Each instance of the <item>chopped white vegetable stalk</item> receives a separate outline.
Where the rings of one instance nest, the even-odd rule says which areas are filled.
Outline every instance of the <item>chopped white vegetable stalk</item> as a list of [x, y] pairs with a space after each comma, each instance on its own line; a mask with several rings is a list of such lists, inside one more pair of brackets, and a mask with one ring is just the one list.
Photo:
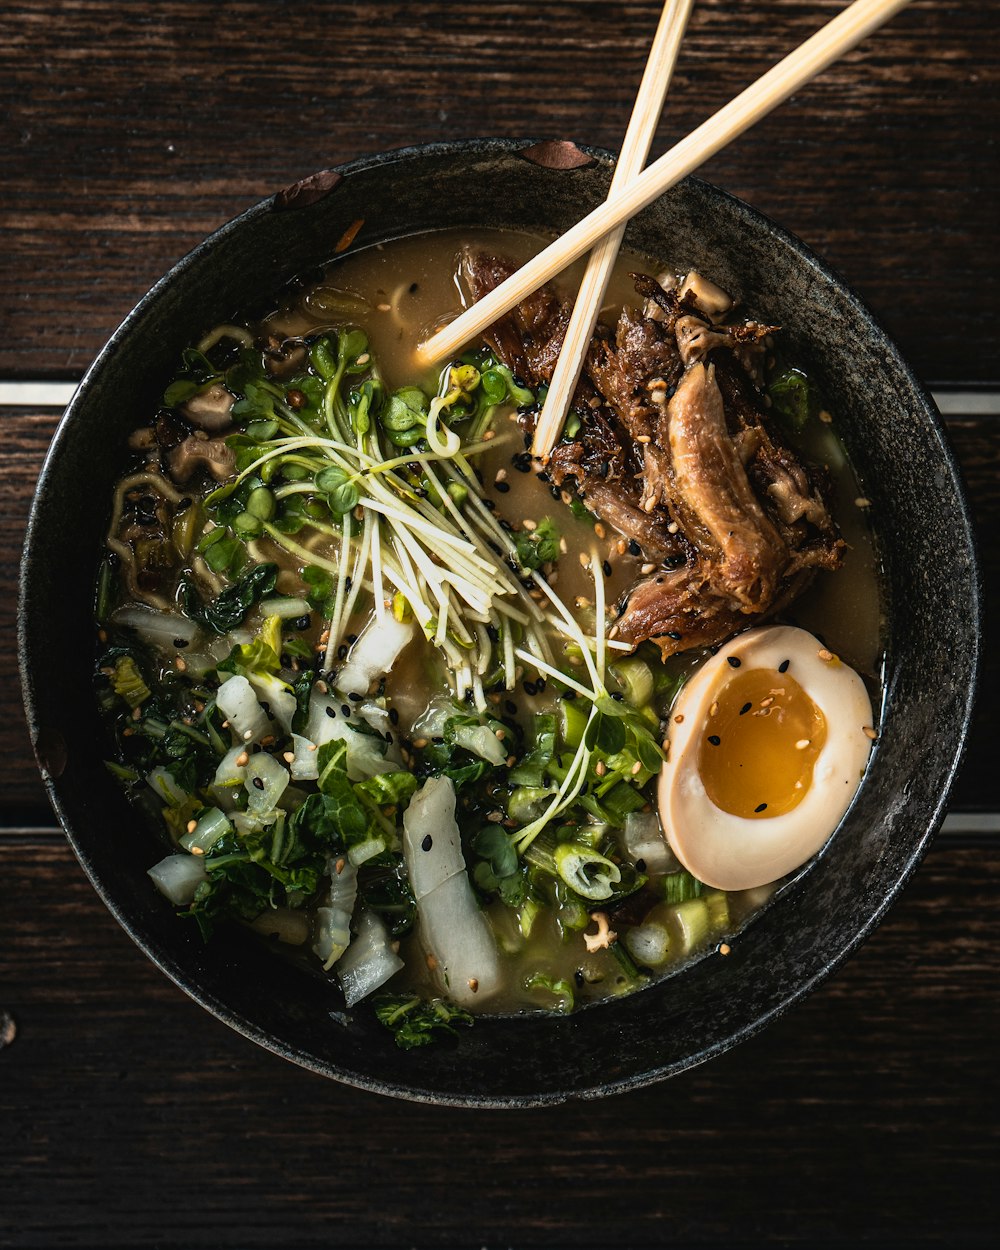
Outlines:
[[381, 620], [374, 619], [361, 634], [353, 645], [343, 666], [336, 675], [335, 684], [338, 690], [348, 694], [366, 695], [373, 682], [391, 670], [400, 653], [412, 640], [415, 632], [413, 622], [399, 622], [390, 613]]
[[310, 696], [309, 711], [305, 732], [305, 740], [317, 747], [336, 739], [343, 740], [347, 748], [346, 766], [349, 780], [356, 781], [398, 769], [402, 765], [396, 742], [390, 746], [383, 738], [352, 729], [349, 718], [344, 717], [340, 702], [314, 689]]
[[266, 714], [260, 705], [250, 682], [243, 675], [231, 675], [220, 685], [216, 698], [217, 706], [238, 738], [247, 743], [258, 741], [271, 732], [270, 723]]
[[659, 874], [676, 870], [680, 865], [670, 848], [661, 827], [657, 813], [653, 812], [631, 812], [626, 815], [623, 836], [624, 847], [634, 862], [642, 861], [648, 871]]
[[242, 765], [236, 763], [247, 753], [245, 745], [239, 744], [229, 750], [220, 762], [211, 786], [210, 791], [218, 806], [229, 813], [236, 807], [236, 790], [242, 786], [245, 776]]
[[277, 617], [282, 620], [294, 619], [309, 615], [311, 609], [307, 600], [300, 597], [279, 597], [261, 601], [259, 607], [262, 618]]
[[199, 628], [196, 623], [174, 611], [161, 611], [154, 608], [135, 605], [127, 605], [115, 610], [110, 619], [112, 624], [134, 629], [144, 641], [160, 650], [176, 653], [179, 642], [182, 647], [188, 646], [198, 636]]
[[383, 985], [398, 971], [404, 967], [403, 961], [393, 949], [386, 927], [380, 917], [370, 910], [363, 910], [358, 919], [356, 936], [337, 965], [337, 975], [345, 996], [347, 1006], [351, 1007]]
[[201, 857], [186, 853], [178, 853], [169, 855], [148, 870], [148, 874], [165, 897], [176, 906], [187, 906], [193, 901], [196, 890], [200, 884], [208, 879]]
[[458, 827], [455, 817], [455, 789], [450, 777], [431, 777], [413, 796], [404, 814], [404, 847], [410, 883], [417, 903], [450, 877], [466, 870]]
[[316, 937], [312, 949], [322, 961], [327, 972], [341, 958], [351, 941], [350, 924], [357, 895], [357, 869], [346, 857], [330, 858], [328, 865], [331, 883], [327, 905], [316, 909]]
[[271, 755], [264, 750], [251, 755], [244, 770], [245, 778], [244, 784], [248, 797], [247, 809], [252, 815], [261, 816], [274, 811], [290, 781], [289, 772]]
[[184, 803], [188, 797], [186, 792], [163, 766], [156, 766], [147, 775], [146, 780], [148, 784], [163, 802], [170, 806], [178, 806]]
[[318, 750], [316, 744], [311, 742], [308, 738], [298, 734], [292, 734], [293, 760], [290, 766], [291, 777], [296, 781], [313, 780], [318, 779], [318, 767], [317, 760]]
[[297, 706], [295, 697], [288, 685], [272, 674], [253, 672], [248, 679], [260, 701], [265, 703], [286, 733], [291, 731], [292, 720], [296, 712]]
[[434, 960], [433, 976], [444, 993], [462, 1006], [484, 1001], [499, 989], [501, 982], [499, 958], [493, 931], [480, 909], [466, 872], [459, 831], [455, 816], [455, 789], [448, 777], [433, 777], [414, 795], [404, 815], [404, 856], [417, 907], [421, 945]]

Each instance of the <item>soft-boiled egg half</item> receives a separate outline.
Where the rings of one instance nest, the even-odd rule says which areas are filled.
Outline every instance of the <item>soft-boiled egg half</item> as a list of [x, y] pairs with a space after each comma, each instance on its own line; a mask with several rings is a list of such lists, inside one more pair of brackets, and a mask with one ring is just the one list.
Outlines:
[[686, 869], [709, 886], [725, 890], [749, 889], [773, 882], [799, 867], [820, 850], [839, 823], [857, 791], [875, 737], [870, 699], [860, 676], [804, 629], [771, 625], [741, 633], [709, 659], [684, 686], [671, 710], [667, 759], [660, 775], [658, 797], [661, 821], [671, 847]]

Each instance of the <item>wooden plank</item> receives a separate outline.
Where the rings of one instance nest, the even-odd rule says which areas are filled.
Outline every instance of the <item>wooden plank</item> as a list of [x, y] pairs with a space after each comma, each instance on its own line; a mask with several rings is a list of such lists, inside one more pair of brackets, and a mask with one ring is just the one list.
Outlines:
[[0, 1051], [0, 1241], [9, 1246], [224, 1246], [571, 1245], [807, 1244], [985, 1245], [1000, 1213], [995, 1176], [998, 1077], [993, 1043], [1000, 1020], [995, 988], [1000, 971], [1000, 857], [938, 846], [877, 934], [832, 980], [759, 1037], [673, 1081], [613, 1100], [525, 1112], [472, 1112], [395, 1103], [326, 1082], [254, 1047], [199, 1010], [149, 964], [110, 919], [62, 844], [28, 839], [0, 844], [0, 866], [8, 902], [0, 912], [0, 1012], [14, 1021], [17, 1037]]
[[[34, 487], [47, 444], [60, 414], [54, 411], [37, 412], [3, 408], [6, 437], [0, 452], [0, 631], [13, 638], [17, 581], [24, 528]], [[949, 417], [945, 424], [966, 480], [979, 537], [988, 622], [1000, 621], [1000, 435], [1000, 420], [993, 417]], [[0, 796], [0, 823], [8, 825], [48, 823], [49, 809], [29, 745], [20, 700], [14, 649], [0, 649], [0, 753], [6, 777]], [[996, 707], [1000, 706], [1000, 655], [987, 646], [981, 695], [963, 769], [952, 795], [952, 810], [993, 810], [998, 806], [995, 782]]]
[[[0, 343], [0, 375], [70, 377], [81, 370], [137, 297], [180, 255], [238, 210], [317, 167], [399, 145], [487, 134], [559, 136], [618, 148], [660, 7], [659, 0], [510, 2], [471, 7], [459, 0], [338, 5], [306, 0], [291, 9], [262, 0], [243, 0], [220, 9], [190, 0], [167, 0], [155, 6], [122, 6], [109, 0], [9, 0], [0, 13], [0, 41], [9, 51], [9, 72], [0, 77], [0, 109], [7, 119], [0, 151], [0, 239], [5, 257], [0, 302], [7, 313]], [[929, 380], [996, 380], [995, 326], [983, 317], [970, 334], [969, 311], [997, 303], [997, 272], [981, 258], [996, 255], [998, 168], [991, 154], [997, 126], [1000, 74], [990, 6], [919, 0], [893, 23], [706, 167], [705, 175], [755, 204], [812, 244], [857, 285]], [[686, 132], [828, 18], [836, 1], [763, 0], [751, 6], [704, 0], [696, 8], [654, 152]]]

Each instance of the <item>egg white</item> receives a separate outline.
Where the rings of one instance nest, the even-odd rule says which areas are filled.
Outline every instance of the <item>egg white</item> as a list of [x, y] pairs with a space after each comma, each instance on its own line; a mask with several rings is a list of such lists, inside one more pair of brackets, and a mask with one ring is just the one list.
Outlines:
[[[859, 674], [829, 653], [808, 631], [788, 626], [767, 626], [741, 633], [709, 659], [684, 686], [671, 712], [668, 756], [660, 775], [658, 793], [661, 821], [672, 849], [688, 871], [708, 885], [725, 890], [745, 890], [773, 882], [802, 865], [820, 850], [840, 823], [856, 793], [869, 758], [873, 720], [870, 700]], [[811, 783], [795, 809], [772, 817], [744, 818], [722, 810], [709, 797], [699, 772], [698, 759], [712, 705], [736, 673], [763, 669], [775, 672], [786, 659], [789, 672], [826, 719], [826, 740], [814, 763]], [[727, 662], [731, 656], [741, 660], [736, 670]]]

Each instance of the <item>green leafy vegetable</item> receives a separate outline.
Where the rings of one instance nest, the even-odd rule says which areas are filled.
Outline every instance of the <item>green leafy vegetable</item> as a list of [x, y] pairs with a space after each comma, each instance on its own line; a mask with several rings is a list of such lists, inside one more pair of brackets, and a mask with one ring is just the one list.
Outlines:
[[122, 698], [132, 708], [138, 707], [150, 697], [150, 691], [132, 655], [124, 654], [116, 659], [111, 680], [115, 694]]
[[321, 794], [327, 801], [341, 835], [348, 847], [361, 843], [369, 837], [371, 820], [348, 778], [346, 768], [347, 746], [341, 738], [322, 745], [317, 752], [318, 783]]
[[163, 401], [166, 406], [174, 407], [185, 402], [220, 378], [220, 373], [203, 353], [192, 347], [182, 352], [182, 366], [175, 378], [164, 392]]
[[377, 775], [354, 784], [355, 792], [360, 792], [366, 795], [378, 806], [406, 804], [419, 785], [417, 778], [409, 772], [397, 771]]
[[265, 563], [254, 566], [240, 579], [221, 593], [214, 601], [207, 603], [202, 601], [194, 585], [189, 581], [182, 583], [182, 602], [187, 616], [217, 633], [223, 635], [238, 627], [259, 600], [273, 591], [277, 576], [277, 564]]
[[573, 988], [569, 980], [562, 978], [557, 978], [539, 971], [525, 979], [525, 988], [529, 990], [542, 990], [555, 997], [555, 1003], [551, 1004], [552, 1010], [565, 1014], [572, 1012], [575, 999]]
[[545, 516], [534, 530], [519, 532], [514, 537], [518, 560], [524, 569], [536, 570], [546, 563], [558, 560], [560, 553], [560, 535], [554, 521]]
[[442, 999], [425, 1000], [417, 996], [395, 996], [384, 995], [373, 1001], [376, 1015], [380, 1022], [393, 1032], [397, 1046], [406, 1050], [430, 1044], [438, 1033], [456, 1033], [456, 1025], [467, 1027], [473, 1025], [473, 1018], [470, 1013]]

